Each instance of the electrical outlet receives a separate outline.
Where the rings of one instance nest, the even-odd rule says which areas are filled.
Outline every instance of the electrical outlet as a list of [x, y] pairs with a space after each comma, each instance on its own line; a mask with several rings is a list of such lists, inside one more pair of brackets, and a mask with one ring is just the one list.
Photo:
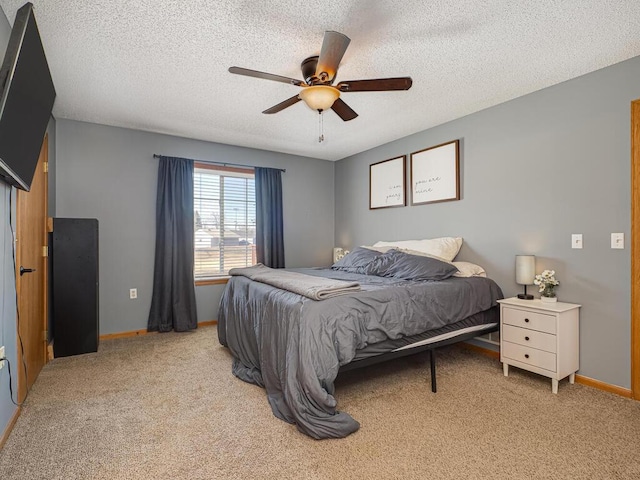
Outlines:
[[[0, 348], [0, 359], [5, 358], [5, 347], [3, 346], [1, 347]], [[0, 371], [4, 366], [4, 360], [0, 360]]]
[[137, 299], [137, 289], [135, 288], [131, 288], [130, 291], [130, 299]]

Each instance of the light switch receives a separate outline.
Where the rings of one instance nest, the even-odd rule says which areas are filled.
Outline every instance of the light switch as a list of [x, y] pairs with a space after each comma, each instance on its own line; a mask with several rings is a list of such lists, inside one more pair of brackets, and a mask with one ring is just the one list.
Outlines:
[[583, 238], [582, 234], [572, 234], [571, 239], [571, 245], [573, 249], [582, 249], [583, 247]]
[[611, 248], [614, 249], [624, 249], [624, 233], [612, 233], [611, 236]]

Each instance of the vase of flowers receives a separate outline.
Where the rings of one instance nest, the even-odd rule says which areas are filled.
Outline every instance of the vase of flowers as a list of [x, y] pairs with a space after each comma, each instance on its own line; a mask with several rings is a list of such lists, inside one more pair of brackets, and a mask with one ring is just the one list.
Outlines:
[[541, 301], [550, 303], [557, 302], [557, 297], [555, 291], [555, 287], [559, 285], [559, 281], [555, 279], [555, 270], [545, 270], [540, 274], [536, 275], [534, 280], [534, 284], [539, 287], [539, 291], [541, 294]]

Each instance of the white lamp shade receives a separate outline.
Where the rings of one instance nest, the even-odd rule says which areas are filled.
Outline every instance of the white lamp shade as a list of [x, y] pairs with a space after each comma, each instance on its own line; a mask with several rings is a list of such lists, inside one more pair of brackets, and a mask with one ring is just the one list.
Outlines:
[[317, 111], [319, 110], [323, 111], [329, 109], [340, 96], [340, 91], [333, 87], [327, 86], [319, 85], [317, 86], [313, 86], [305, 87], [299, 94], [299, 98], [303, 100], [310, 108]]
[[522, 285], [531, 285], [534, 283], [535, 271], [535, 255], [516, 255], [516, 283]]

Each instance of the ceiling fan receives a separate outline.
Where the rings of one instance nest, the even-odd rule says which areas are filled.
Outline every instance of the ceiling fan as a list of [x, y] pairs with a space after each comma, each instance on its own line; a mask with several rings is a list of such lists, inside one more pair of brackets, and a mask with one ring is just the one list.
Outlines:
[[263, 114], [274, 114], [302, 100], [312, 109], [321, 112], [330, 108], [345, 122], [355, 118], [359, 115], [340, 98], [341, 93], [354, 92], [408, 90], [412, 84], [412, 79], [408, 77], [342, 81], [333, 86], [340, 62], [350, 42], [349, 38], [343, 34], [333, 31], [326, 31], [324, 37], [320, 55], [309, 57], [302, 61], [301, 68], [304, 81], [292, 78], [234, 66], [229, 68], [230, 73], [276, 81], [302, 87], [300, 93], [264, 111]]

